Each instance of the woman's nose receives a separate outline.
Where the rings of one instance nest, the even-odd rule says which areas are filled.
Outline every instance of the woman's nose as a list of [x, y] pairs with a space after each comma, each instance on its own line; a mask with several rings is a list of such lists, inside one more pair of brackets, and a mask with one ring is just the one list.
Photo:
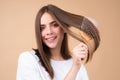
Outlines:
[[46, 31], [47, 35], [52, 34], [52, 30], [50, 26], [48, 26]]

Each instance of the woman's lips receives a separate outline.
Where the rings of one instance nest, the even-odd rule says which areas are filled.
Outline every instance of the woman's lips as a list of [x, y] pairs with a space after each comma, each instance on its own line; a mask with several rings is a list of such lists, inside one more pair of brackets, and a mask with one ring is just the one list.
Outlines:
[[52, 37], [49, 37], [45, 39], [46, 41], [50, 43], [53, 42], [54, 42], [54, 40], [58, 37], [56, 36]]

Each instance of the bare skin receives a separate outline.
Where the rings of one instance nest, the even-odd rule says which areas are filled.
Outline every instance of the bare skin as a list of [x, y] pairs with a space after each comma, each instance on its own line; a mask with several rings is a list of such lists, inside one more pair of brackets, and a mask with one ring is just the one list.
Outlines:
[[88, 53], [88, 49], [86, 45], [83, 43], [81, 43], [75, 47], [72, 52], [73, 63], [72, 67], [66, 76], [64, 80], [75, 80], [78, 72], [84, 59], [86, 58]]

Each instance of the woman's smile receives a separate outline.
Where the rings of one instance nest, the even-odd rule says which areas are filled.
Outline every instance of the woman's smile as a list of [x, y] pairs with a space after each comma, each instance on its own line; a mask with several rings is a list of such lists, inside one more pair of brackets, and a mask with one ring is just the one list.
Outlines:
[[57, 36], [51, 36], [46, 38], [45, 37], [45, 41], [49, 43], [52, 43], [56, 40]]

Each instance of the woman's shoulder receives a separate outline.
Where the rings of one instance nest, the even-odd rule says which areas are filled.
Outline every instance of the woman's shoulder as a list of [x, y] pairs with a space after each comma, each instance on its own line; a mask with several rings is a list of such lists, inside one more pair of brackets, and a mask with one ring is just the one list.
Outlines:
[[30, 61], [28, 62], [33, 61], [39, 61], [39, 58], [37, 56], [35, 51], [33, 50], [29, 51], [26, 51], [22, 52], [19, 56], [19, 60], [22, 61]]

